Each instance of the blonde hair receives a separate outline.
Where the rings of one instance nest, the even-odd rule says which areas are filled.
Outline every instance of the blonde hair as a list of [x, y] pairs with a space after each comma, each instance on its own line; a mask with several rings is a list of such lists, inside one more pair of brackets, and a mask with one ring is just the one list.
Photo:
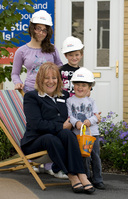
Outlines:
[[41, 65], [37, 74], [35, 84], [35, 89], [40, 93], [38, 94], [42, 95], [44, 94], [43, 85], [46, 74], [49, 70], [50, 70], [54, 71], [52, 72], [56, 74], [58, 82], [57, 83], [57, 87], [54, 93], [54, 95], [56, 95], [60, 97], [61, 95], [62, 97], [62, 88], [63, 84], [61, 78], [59, 70], [57, 65], [51, 62], [47, 62]]

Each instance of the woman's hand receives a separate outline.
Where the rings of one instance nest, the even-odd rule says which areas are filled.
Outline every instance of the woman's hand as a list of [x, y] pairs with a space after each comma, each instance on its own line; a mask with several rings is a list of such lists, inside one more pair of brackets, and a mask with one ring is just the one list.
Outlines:
[[15, 90], [22, 89], [24, 88], [24, 84], [18, 83], [14, 85], [16, 86], [14, 88]]
[[68, 118], [63, 124], [63, 129], [67, 129], [71, 130], [72, 126], [72, 124], [70, 122], [70, 118]]

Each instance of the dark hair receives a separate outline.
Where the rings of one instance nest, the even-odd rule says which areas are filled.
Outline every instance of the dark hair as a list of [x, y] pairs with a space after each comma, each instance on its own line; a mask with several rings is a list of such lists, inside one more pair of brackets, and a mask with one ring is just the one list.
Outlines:
[[81, 48], [83, 49], [72, 51], [64, 53], [66, 55], [69, 53], [77, 51], [80, 51], [81, 55], [83, 55], [83, 52], [84, 48]]
[[[42, 53], [45, 52], [46, 53], [50, 53], [55, 52], [55, 49], [53, 44], [51, 44], [50, 40], [52, 37], [53, 31], [51, 27], [52, 26], [45, 25], [48, 33], [47, 34], [47, 35], [43, 41], [42, 41], [41, 45]], [[34, 32], [35, 26], [38, 24], [35, 24], [31, 22], [30, 21], [29, 29], [28, 27], [28, 32], [31, 38], [32, 36], [35, 37], [35, 30]]]
[[89, 85], [89, 87], [92, 87], [94, 83], [90, 82], [80, 81], [73, 81], [73, 84], [78, 83], [85, 83]]

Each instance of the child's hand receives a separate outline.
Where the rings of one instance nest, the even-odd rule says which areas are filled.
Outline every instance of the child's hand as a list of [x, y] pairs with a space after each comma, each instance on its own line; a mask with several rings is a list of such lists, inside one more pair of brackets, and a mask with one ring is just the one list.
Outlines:
[[78, 130], [80, 130], [83, 123], [80, 121], [76, 122], [76, 125], [75, 125]]
[[93, 114], [97, 117], [98, 121], [97, 123], [101, 122], [101, 115], [100, 117], [101, 112], [97, 113], [99, 114], [95, 113]]
[[92, 126], [91, 125], [91, 122], [88, 120], [84, 120], [84, 124], [88, 127]]

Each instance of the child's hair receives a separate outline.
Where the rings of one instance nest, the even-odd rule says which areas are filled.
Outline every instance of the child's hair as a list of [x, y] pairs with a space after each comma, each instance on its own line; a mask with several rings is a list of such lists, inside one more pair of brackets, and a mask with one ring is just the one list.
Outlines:
[[82, 49], [69, 52], [63, 54], [65, 55], [65, 56], [69, 53], [77, 51], [80, 51], [81, 55], [83, 55], [84, 46]]
[[62, 86], [63, 86], [59, 70], [57, 65], [51, 62], [47, 62], [41, 65], [37, 74], [35, 84], [35, 89], [40, 93], [38, 94], [43, 95], [44, 93], [44, 91], [43, 86], [46, 73], [50, 70], [52, 70], [55, 74], [57, 78], [58, 82], [57, 83], [57, 87], [54, 93], [54, 95], [56, 95], [60, 97], [62, 94]]
[[90, 82], [88, 82], [82, 81], [84, 82], [80, 81], [76, 81], [72, 82], [73, 84], [80, 83], [85, 83], [89, 85], [89, 87], [92, 87], [94, 83]]

